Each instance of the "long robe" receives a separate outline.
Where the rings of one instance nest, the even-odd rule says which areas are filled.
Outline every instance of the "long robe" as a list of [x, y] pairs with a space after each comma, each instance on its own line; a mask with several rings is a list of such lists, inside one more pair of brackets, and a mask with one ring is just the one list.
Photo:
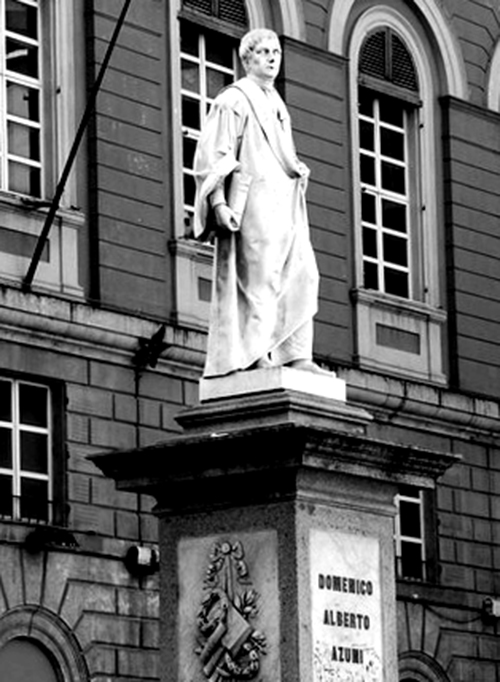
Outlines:
[[[317, 310], [318, 272], [310, 239], [305, 200], [307, 176], [295, 153], [289, 115], [283, 102], [274, 88], [267, 92], [249, 78], [243, 78], [221, 92], [213, 104], [198, 145], [194, 164], [197, 189], [195, 208], [195, 236], [203, 240], [210, 228], [210, 195], [223, 185], [228, 204], [240, 218], [239, 229], [216, 239], [215, 266], [205, 376], [215, 376], [250, 367], [254, 362], [276, 350], [312, 319]], [[304, 349], [302, 356], [311, 357], [312, 349]]]

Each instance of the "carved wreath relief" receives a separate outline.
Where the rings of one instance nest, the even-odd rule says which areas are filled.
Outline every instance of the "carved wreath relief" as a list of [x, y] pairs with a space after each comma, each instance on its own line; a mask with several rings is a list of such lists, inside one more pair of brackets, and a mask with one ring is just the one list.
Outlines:
[[233, 543], [223, 541], [215, 543], [209, 556], [209, 563], [204, 581], [204, 595], [197, 616], [198, 646], [194, 651], [199, 655], [205, 677], [211, 682], [236, 682], [242, 680], [253, 680], [259, 676], [261, 656], [266, 653], [266, 639], [264, 634], [253, 628], [251, 621], [257, 616], [259, 595], [251, 586], [242, 544], [238, 541]]

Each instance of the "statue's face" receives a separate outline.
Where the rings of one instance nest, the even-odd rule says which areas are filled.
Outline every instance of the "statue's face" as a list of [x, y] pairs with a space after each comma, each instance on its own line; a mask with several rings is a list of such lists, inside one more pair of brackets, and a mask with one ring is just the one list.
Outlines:
[[278, 40], [273, 38], [266, 38], [256, 45], [253, 51], [250, 55], [245, 65], [247, 75], [254, 76], [260, 80], [269, 81], [274, 81], [278, 74], [281, 63], [281, 48]]

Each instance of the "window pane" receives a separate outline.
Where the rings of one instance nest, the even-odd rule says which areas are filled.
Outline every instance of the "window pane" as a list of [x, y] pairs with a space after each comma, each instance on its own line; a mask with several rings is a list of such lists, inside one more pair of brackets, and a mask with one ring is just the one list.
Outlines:
[[15, 123], [9, 122], [8, 127], [8, 145], [9, 153], [20, 157], [24, 157], [36, 161], [40, 161], [40, 146], [39, 142], [40, 134], [38, 129]]
[[360, 119], [360, 147], [370, 151], [374, 151], [374, 125], [371, 123]]
[[7, 0], [6, 5], [6, 26], [7, 30], [21, 34], [35, 40], [37, 39], [37, 8], [28, 6], [15, 0]]
[[207, 81], [207, 97], [214, 98], [219, 93], [222, 88], [232, 83], [233, 81], [233, 75], [225, 73], [211, 69], [207, 69], [206, 75]]
[[381, 153], [386, 156], [402, 161], [404, 161], [405, 156], [404, 143], [404, 134], [384, 128], [381, 128]]
[[363, 227], [363, 255], [374, 258], [377, 258], [377, 234], [375, 230], [369, 228]]
[[358, 105], [359, 109], [359, 114], [364, 116], [373, 117], [373, 104], [374, 100], [373, 95], [366, 90], [361, 88], [359, 91], [359, 101]]
[[20, 435], [21, 461], [21, 470], [37, 473], [48, 473], [48, 435], [22, 431]]
[[39, 113], [39, 90], [8, 81], [7, 84], [7, 110], [9, 114], [19, 117], [38, 122], [40, 120]]
[[20, 413], [20, 420], [22, 424], [43, 427], [47, 427], [48, 392], [47, 388], [39, 386], [35, 386], [27, 384], [19, 384], [19, 391]]
[[186, 89], [192, 92], [198, 93], [200, 92], [199, 75], [199, 65], [190, 61], [182, 60], [181, 64], [182, 80], [182, 88]]
[[372, 289], [379, 290], [378, 275], [378, 268], [376, 264], [368, 262], [364, 262], [364, 287], [368, 289]]
[[388, 123], [397, 127], [403, 127], [403, 108], [397, 101], [391, 98], [381, 98], [380, 103], [380, 117], [381, 121]]
[[406, 212], [406, 206], [402, 204], [385, 199], [382, 199], [382, 222], [383, 226], [392, 230], [398, 231], [403, 233], [407, 233]]
[[387, 234], [383, 234], [383, 244], [384, 260], [387, 262], [403, 266], [407, 266], [408, 262], [407, 255], [407, 239]]
[[193, 25], [189, 24], [183, 24], [181, 30], [181, 52], [195, 56], [198, 56], [199, 52], [199, 35], [197, 31], [195, 31]]
[[416, 503], [400, 500], [399, 507], [401, 535], [408, 537], [416, 538], [420, 539], [422, 536], [422, 532], [420, 520], [420, 505]]
[[48, 521], [48, 482], [26, 478], [21, 478], [21, 517], [27, 519], [35, 519]]
[[375, 185], [375, 159], [362, 154], [360, 158], [360, 162], [361, 182], [371, 185]]
[[235, 45], [235, 41], [229, 40], [219, 33], [206, 33], [206, 59], [211, 62], [225, 67], [229, 69], [233, 69], [233, 52]]
[[11, 516], [13, 512], [12, 507], [12, 477], [0, 473], [0, 515]]
[[423, 579], [422, 545], [414, 543], [402, 542], [401, 547], [401, 569], [403, 577], [419, 579]]
[[186, 168], [193, 168], [194, 155], [196, 150], [197, 141], [194, 139], [185, 135], [183, 138], [183, 166]]
[[369, 223], [376, 224], [376, 203], [375, 196], [366, 192], [362, 192], [361, 198], [362, 202], [362, 220]]
[[195, 129], [200, 130], [200, 118], [199, 101], [197, 100], [186, 97], [182, 97], [182, 122], [184, 126], [187, 126]]
[[386, 162], [382, 162], [381, 166], [382, 170], [382, 187], [387, 190], [401, 194], [405, 194], [405, 171], [404, 167], [399, 166]]
[[7, 381], [0, 381], [0, 421], [11, 421], [12, 417], [11, 396], [11, 383]]
[[11, 429], [0, 428], [0, 468], [12, 468], [12, 433]]
[[186, 173], [184, 176], [184, 202], [189, 205], [193, 206], [195, 197], [195, 184], [193, 176]]
[[388, 268], [384, 268], [385, 290], [387, 293], [399, 296], [405, 298], [409, 298], [408, 273]]
[[10, 38], [6, 38], [6, 65], [8, 70], [33, 78], [38, 78], [38, 48]]
[[41, 196], [41, 173], [40, 169], [12, 161], [9, 165], [9, 190], [22, 194], [39, 197]]

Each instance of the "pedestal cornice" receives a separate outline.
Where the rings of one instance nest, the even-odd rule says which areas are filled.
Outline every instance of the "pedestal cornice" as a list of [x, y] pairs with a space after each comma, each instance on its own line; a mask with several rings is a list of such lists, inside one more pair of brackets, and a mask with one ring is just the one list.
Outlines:
[[[329, 424], [324, 414], [314, 416], [310, 397], [282, 396], [259, 396], [251, 400], [254, 417], [267, 409], [268, 419], [253, 420], [236, 428], [210, 427], [207, 412], [215, 407], [205, 405], [186, 413], [186, 420], [202, 423], [205, 427], [151, 446], [132, 450], [93, 455], [89, 458], [108, 476], [115, 479], [118, 489], [151, 494], [157, 499], [162, 509], [179, 509], [196, 506], [257, 503], [296, 495], [300, 485], [300, 475], [306, 472], [354, 476], [397, 484], [402, 483], [432, 488], [435, 481], [448, 467], [459, 459], [456, 455], [367, 438], [363, 424], [370, 418], [368, 414], [344, 404], [330, 404]], [[302, 401], [312, 409], [301, 411], [301, 419], [296, 416]], [[287, 408], [279, 413], [278, 404]], [[241, 404], [232, 409], [237, 411], [242, 408]], [[273, 415], [273, 403], [277, 409]], [[224, 410], [231, 411], [226, 404]]]

